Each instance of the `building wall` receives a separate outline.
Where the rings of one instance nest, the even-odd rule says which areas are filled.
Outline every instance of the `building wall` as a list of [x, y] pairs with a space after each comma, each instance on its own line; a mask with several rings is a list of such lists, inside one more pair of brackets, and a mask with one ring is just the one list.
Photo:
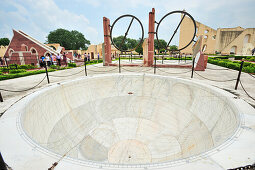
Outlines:
[[238, 27], [234, 28], [219, 28], [218, 27], [216, 36], [217, 38], [215, 46], [215, 51], [220, 52], [227, 46], [235, 39], [244, 31], [244, 28]]
[[[35, 64], [39, 64], [39, 57], [45, 55], [48, 51], [32, 41], [25, 37], [19, 33], [17, 31], [13, 30], [13, 37], [5, 53], [5, 56], [9, 59], [9, 63], [24, 64], [29, 64], [33, 63]], [[32, 56], [32, 51], [34, 52]], [[36, 63], [34, 62], [37, 61]]]
[[[51, 47], [51, 48], [54, 47], [54, 48], [52, 49], [57, 50], [59, 47], [61, 47], [59, 43], [54, 43], [54, 44], [46, 44], [47, 46]], [[55, 49], [54, 49], [55, 48]]]
[[[255, 28], [249, 28], [245, 29], [237, 36], [229, 43], [227, 44], [229, 45], [224, 46], [225, 41], [221, 42], [220, 40], [220, 46], [224, 47], [225, 48], [221, 49], [221, 54], [230, 54], [232, 48], [233, 49], [235, 46], [235, 54], [238, 55], [251, 55], [251, 52], [252, 50], [255, 46]], [[248, 35], [249, 39], [247, 41], [247, 37]], [[222, 32], [224, 32], [223, 30]], [[229, 37], [231, 37], [230, 35]]]
[[[204, 49], [204, 53], [209, 54], [213, 54], [215, 49], [216, 37], [216, 30], [201, 23], [196, 21], [197, 30], [195, 39], [196, 41], [199, 36], [202, 36], [202, 49]], [[187, 45], [191, 40], [194, 34], [194, 25], [192, 21], [189, 17], [185, 17], [182, 22], [180, 28], [179, 47], [179, 49]], [[181, 53], [189, 54], [193, 54], [192, 47], [194, 44], [195, 43], [191, 43], [188, 47], [182, 50], [181, 49]], [[183, 14], [181, 17], [182, 18]]]
[[8, 47], [9, 46], [0, 46], [0, 57], [2, 57], [3, 58]]

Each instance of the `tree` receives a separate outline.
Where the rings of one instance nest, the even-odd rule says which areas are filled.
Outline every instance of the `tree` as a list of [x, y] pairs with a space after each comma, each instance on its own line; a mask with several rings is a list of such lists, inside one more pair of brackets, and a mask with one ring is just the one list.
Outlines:
[[[135, 50], [137, 53], [142, 54], [143, 54], [143, 49], [142, 44], [144, 43], [141, 43]], [[138, 42], [136, 43], [140, 43], [141, 39], [136, 41]]]
[[137, 46], [139, 42], [137, 40], [129, 38], [125, 38], [125, 39], [123, 42], [124, 36], [117, 36], [119, 37], [114, 37], [113, 40], [114, 43], [119, 49], [124, 50], [129, 50], [133, 49]]
[[7, 38], [0, 38], [0, 47], [1, 45], [4, 46], [8, 46], [10, 42], [11, 41]]
[[165, 40], [161, 39], [160, 38], [158, 43], [157, 39], [155, 39], [154, 42], [154, 48], [158, 50], [164, 50], [167, 45], [167, 42]]
[[75, 30], [69, 31], [61, 28], [50, 32], [48, 36], [47, 37], [47, 43], [58, 43], [66, 49], [69, 50], [78, 50], [83, 49], [83, 50], [87, 49], [89, 44], [90, 44], [90, 41], [85, 38], [83, 34]]
[[170, 48], [170, 50], [178, 50], [178, 47], [175, 45], [171, 45]]

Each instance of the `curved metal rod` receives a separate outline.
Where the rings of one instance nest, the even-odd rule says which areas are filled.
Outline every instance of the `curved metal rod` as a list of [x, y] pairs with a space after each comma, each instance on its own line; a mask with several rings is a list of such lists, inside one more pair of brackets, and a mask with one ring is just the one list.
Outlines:
[[[133, 51], [141, 44], [142, 44], [144, 37], [144, 30], [143, 26], [141, 22], [138, 18], [133, 15], [127, 14], [128, 15], [123, 15], [117, 18], [113, 23], [111, 27], [110, 34], [111, 41], [113, 46], [117, 49], [122, 52], [129, 52]], [[127, 35], [132, 24], [134, 19], [137, 20], [141, 27], [142, 31], [142, 36], [140, 41], [136, 46], [136, 47], [132, 49], [126, 50], [121, 49], [121, 48], [125, 41]], [[113, 34], [112, 36], [113, 29], [116, 23], [122, 18], [124, 18], [125, 17], [130, 17], [132, 18], [128, 28], [121, 43], [121, 46], [119, 47], [114, 43], [113, 38]]]
[[[196, 33], [196, 23], [193, 17], [188, 13], [184, 11], [173, 11], [167, 14], [163, 17], [162, 18], [158, 23], [156, 30], [156, 38], [158, 42], [159, 46], [163, 47], [164, 48], [166, 49], [164, 50], [173, 51], [179, 51], [184, 49], [188, 47], [194, 40]], [[179, 49], [175, 50], [168, 49], [167, 47], [169, 47], [170, 43], [171, 42], [173, 38], [180, 26], [185, 16], [189, 16], [192, 21], [194, 25], [194, 33], [192, 38], [189, 43], [185, 46]], [[158, 30], [161, 23], [166, 17], [172, 14], [176, 14], [174, 13], [179, 13], [184, 14], [184, 15], [178, 25], [177, 28], [176, 28], [174, 33], [168, 43], [166, 47], [163, 46], [160, 42], [158, 36]]]

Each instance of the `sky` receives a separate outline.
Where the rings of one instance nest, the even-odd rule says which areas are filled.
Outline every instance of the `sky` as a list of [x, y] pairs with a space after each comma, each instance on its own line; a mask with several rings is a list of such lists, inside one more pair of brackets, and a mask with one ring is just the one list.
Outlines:
[[[6, 37], [11, 39], [13, 35], [12, 29], [21, 30], [31, 36], [44, 43], [49, 32], [61, 28], [69, 30], [76, 30], [84, 34], [85, 38], [90, 40], [91, 44], [98, 44], [103, 42], [103, 17], [109, 18], [112, 24], [120, 15], [130, 14], [136, 16], [141, 22], [144, 29], [145, 37], [148, 37], [148, 15], [152, 8], [155, 8], [156, 17], [156, 21], [159, 21], [163, 16], [172, 11], [179, 10], [185, 10], [193, 16], [195, 20], [215, 29], [220, 28], [227, 28], [240, 26], [246, 28], [255, 28], [255, 0], [174, 0], [89, 0], [6, 0], [0, 0], [0, 38]], [[168, 40], [172, 33], [163, 26], [167, 25], [172, 28], [175, 28], [174, 23], [180, 21], [180, 16], [173, 16], [168, 18], [167, 24], [163, 24], [162, 25], [160, 34], [163, 39]], [[128, 26], [126, 23], [130, 22], [129, 17], [115, 24], [113, 31], [114, 36], [123, 35]], [[141, 37], [141, 27], [139, 26], [137, 21], [135, 21], [130, 32], [130, 38], [134, 38], [137, 39]], [[172, 43], [177, 43], [177, 39]]]

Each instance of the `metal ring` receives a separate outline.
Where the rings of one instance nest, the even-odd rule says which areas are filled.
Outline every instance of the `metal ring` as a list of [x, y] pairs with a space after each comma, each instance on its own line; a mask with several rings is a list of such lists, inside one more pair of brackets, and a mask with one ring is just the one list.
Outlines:
[[[160, 46], [164, 48], [165, 48], [165, 50], [172, 51], [179, 51], [184, 49], [188, 47], [194, 40], [196, 33], [196, 23], [193, 17], [188, 13], [184, 11], [173, 11], [167, 14], [163, 17], [162, 18], [158, 23], [156, 30], [156, 36], [159, 46]], [[158, 36], [158, 29], [160, 25], [161, 22], [169, 15], [173, 14], [176, 13], [181, 13], [185, 15], [188, 15], [192, 21], [194, 25], [194, 33], [193, 37], [189, 43], [187, 45], [180, 49], [174, 50], [167, 49], [167, 47], [171, 46], [170, 45], [170, 44], [165, 47], [164, 47], [163, 46], [160, 42]]]
[[[123, 15], [117, 18], [113, 23], [111, 27], [110, 34], [111, 41], [113, 46], [117, 49], [122, 52], [129, 52], [133, 51], [141, 44], [142, 44], [144, 37], [144, 31], [143, 26], [140, 20], [136, 17], [132, 15], [128, 14], [127, 15]], [[112, 35], [112, 31], [114, 27], [114, 26], [118, 21], [119, 20], [122, 18], [124, 18], [125, 17], [130, 17], [136, 19], [140, 25], [142, 30], [142, 37], [140, 41], [136, 47], [132, 49], [126, 50], [124, 50], [120, 48], [114, 43]], [[129, 28], [128, 29], [129, 31]]]

